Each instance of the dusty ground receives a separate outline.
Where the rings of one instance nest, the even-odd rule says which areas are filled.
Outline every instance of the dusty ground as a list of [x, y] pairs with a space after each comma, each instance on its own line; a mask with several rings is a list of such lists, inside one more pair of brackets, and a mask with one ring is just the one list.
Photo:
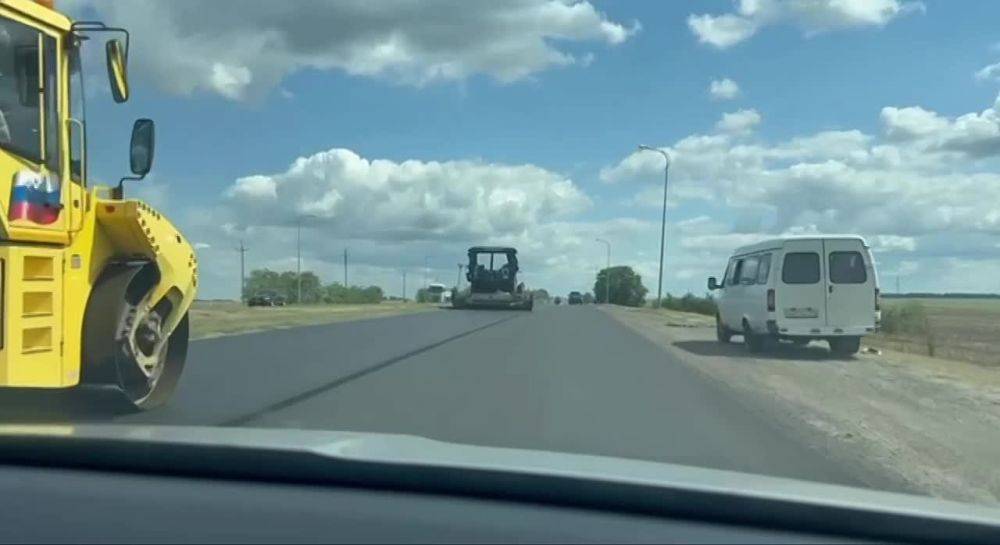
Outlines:
[[235, 302], [212, 302], [196, 301], [191, 310], [191, 334], [193, 339], [213, 337], [247, 332], [335, 322], [416, 312], [430, 311], [436, 309], [436, 305], [398, 302], [385, 302], [378, 304], [338, 305], [312, 305], [277, 307], [247, 307]]
[[768, 355], [750, 356], [736, 337], [728, 346], [716, 342], [713, 318], [677, 312], [615, 307], [606, 310], [615, 318], [675, 354], [693, 368], [731, 388], [751, 405], [780, 421], [788, 429], [831, 455], [860, 466], [866, 473], [884, 475], [910, 489], [943, 498], [1000, 505], [1000, 368], [889, 351], [840, 359], [831, 356], [825, 343], [815, 342], [803, 348], [784, 343]]

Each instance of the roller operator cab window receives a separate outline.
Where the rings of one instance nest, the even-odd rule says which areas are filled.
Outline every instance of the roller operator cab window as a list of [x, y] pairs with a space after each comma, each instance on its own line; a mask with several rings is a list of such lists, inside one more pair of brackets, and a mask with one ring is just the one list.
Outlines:
[[[81, 122], [85, 120], [84, 103], [84, 91], [79, 48], [72, 48], [69, 54], [70, 86], [70, 117]], [[80, 125], [71, 122], [70, 129], [70, 168], [73, 181], [82, 182], [82, 160], [83, 154], [82, 145], [85, 135], [80, 133]]]
[[24, 25], [8, 19], [0, 19], [0, 147], [39, 164], [42, 160], [41, 107], [40, 92], [41, 88], [39, 51], [40, 33]]

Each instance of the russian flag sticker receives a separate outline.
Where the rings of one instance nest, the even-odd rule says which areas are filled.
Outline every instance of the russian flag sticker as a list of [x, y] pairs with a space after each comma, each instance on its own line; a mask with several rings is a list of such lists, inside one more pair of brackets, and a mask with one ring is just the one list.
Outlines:
[[43, 225], [51, 224], [58, 220], [62, 207], [60, 200], [60, 192], [61, 186], [58, 176], [54, 174], [43, 174], [28, 170], [22, 170], [17, 173], [12, 190], [9, 213], [9, 220], [24, 220]]

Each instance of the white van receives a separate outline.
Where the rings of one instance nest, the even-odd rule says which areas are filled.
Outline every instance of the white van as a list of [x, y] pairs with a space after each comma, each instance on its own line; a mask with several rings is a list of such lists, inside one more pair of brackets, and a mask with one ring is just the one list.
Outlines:
[[714, 277], [708, 279], [709, 290], [719, 290], [716, 324], [718, 341], [728, 342], [733, 335], [743, 335], [745, 344], [754, 352], [779, 339], [805, 344], [812, 340], [827, 340], [833, 353], [846, 355], [859, 351], [861, 337], [874, 332], [880, 320], [879, 291], [876, 271], [868, 246], [862, 237], [854, 235], [812, 235], [778, 238], [739, 248], [730, 259], [722, 283]]

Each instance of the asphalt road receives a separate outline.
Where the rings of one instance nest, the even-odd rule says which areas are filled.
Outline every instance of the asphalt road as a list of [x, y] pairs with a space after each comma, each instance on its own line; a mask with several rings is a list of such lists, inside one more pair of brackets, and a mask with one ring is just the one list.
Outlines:
[[115, 422], [309, 428], [414, 434], [454, 442], [629, 457], [854, 485], [862, 484], [851, 471], [775, 426], [766, 416], [734, 399], [726, 390], [676, 361], [674, 357], [592, 306], [538, 306], [533, 313], [509, 311], [445, 311], [272, 331], [196, 341], [191, 345], [187, 367], [175, 397], [168, 407], [145, 414], [118, 413], [113, 399], [62, 392], [7, 392], [0, 395], [0, 419], [21, 422], [111, 421]]

